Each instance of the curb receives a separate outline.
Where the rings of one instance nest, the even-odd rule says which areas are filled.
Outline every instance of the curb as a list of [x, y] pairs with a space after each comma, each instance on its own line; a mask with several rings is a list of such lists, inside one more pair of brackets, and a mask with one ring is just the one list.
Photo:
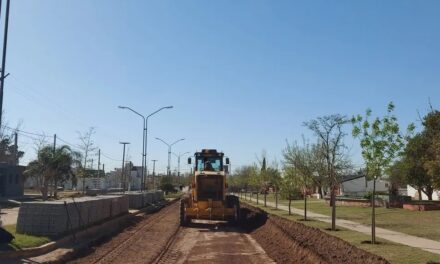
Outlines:
[[[162, 201], [155, 204], [153, 204], [147, 207], [142, 208], [131, 213], [129, 212], [104, 222], [96, 224], [74, 233], [69, 234], [62, 238], [37, 247], [24, 249], [15, 251], [9, 251], [0, 253], [0, 260], [4, 260], [20, 258], [28, 258], [46, 254], [69, 243], [75, 242], [81, 244], [87, 245], [91, 242], [90, 240], [94, 241], [108, 235], [108, 232], [102, 232], [107, 230], [117, 229], [122, 221], [125, 221], [135, 217], [143, 212], [148, 214], [156, 212], [168, 204], [173, 202]], [[73, 250], [77, 250], [76, 246]]]

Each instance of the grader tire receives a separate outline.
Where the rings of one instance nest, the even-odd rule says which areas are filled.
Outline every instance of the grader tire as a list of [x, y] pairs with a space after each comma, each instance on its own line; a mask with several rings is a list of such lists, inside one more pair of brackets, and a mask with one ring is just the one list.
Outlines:
[[227, 197], [227, 204], [228, 208], [234, 208], [234, 215], [230, 221], [229, 222], [234, 225], [238, 225], [240, 222], [241, 217], [240, 216], [240, 204], [239, 199], [237, 196], [229, 195]]
[[189, 221], [186, 215], [185, 211], [185, 207], [186, 201], [182, 200], [180, 202], [180, 225], [183, 226], [187, 226], [189, 223]]

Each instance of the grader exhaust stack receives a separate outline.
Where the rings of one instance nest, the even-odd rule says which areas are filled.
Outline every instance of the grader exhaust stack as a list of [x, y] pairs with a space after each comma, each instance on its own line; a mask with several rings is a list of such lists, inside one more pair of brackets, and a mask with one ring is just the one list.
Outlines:
[[[224, 163], [229, 164], [229, 158], [224, 158], [224, 154], [214, 149], [204, 149], [200, 152], [195, 152], [194, 168], [194, 173], [192, 177], [191, 192], [181, 199], [180, 210], [180, 221], [181, 225], [187, 225], [193, 219], [219, 220], [223, 220], [237, 223], [239, 219], [240, 209], [239, 200], [237, 196], [227, 195], [227, 183], [226, 174]], [[188, 163], [192, 164], [192, 159], [188, 158]]]

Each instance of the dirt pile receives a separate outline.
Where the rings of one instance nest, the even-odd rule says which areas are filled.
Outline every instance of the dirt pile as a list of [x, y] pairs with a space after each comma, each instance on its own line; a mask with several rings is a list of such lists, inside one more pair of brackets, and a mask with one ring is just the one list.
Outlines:
[[309, 227], [297, 222], [290, 221], [274, 215], [268, 215], [264, 212], [256, 208], [245, 205], [242, 209], [242, 214], [243, 218], [242, 223], [243, 228], [252, 235], [263, 248], [270, 257], [279, 263], [372, 263], [390, 263], [381, 257], [380, 257], [355, 247], [340, 239], [332, 236], [316, 228]]

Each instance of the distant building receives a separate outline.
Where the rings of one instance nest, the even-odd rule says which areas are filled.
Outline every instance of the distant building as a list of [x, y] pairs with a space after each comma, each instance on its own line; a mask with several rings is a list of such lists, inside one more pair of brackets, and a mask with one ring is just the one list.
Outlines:
[[0, 164], [0, 197], [18, 197], [23, 196], [24, 192], [24, 180], [23, 173], [25, 169], [24, 166], [4, 164]]
[[[407, 195], [412, 197], [415, 200], [419, 200], [419, 194], [417, 190], [409, 185], [407, 185]], [[440, 196], [440, 190], [434, 190], [432, 195], [432, 199], [435, 200], [439, 200]], [[423, 192], [422, 193], [422, 200], [428, 200], [428, 199], [427, 195]]]
[[[367, 193], [373, 191], [373, 180], [367, 181], [365, 175], [359, 174], [354, 174], [352, 175], [345, 175], [341, 177], [340, 184], [340, 195], [360, 197], [364, 196]], [[388, 192], [390, 185], [388, 181], [381, 179], [376, 179], [376, 192]]]

